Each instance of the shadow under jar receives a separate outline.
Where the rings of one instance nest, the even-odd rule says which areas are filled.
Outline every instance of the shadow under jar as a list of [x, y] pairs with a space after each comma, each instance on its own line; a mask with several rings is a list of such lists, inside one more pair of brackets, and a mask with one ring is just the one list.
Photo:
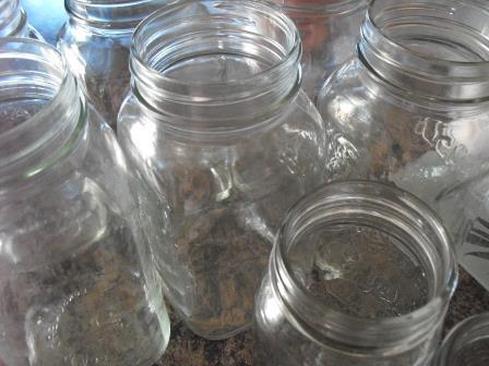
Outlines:
[[210, 339], [226, 338], [248, 327], [252, 319], [254, 295], [262, 276], [278, 223], [288, 206], [327, 178], [326, 162], [328, 157], [327, 132], [316, 109], [300, 89], [300, 39], [293, 22], [276, 8], [260, 2], [223, 0], [219, 1], [187, 1], [164, 8], [143, 21], [135, 33], [131, 61], [133, 88], [122, 106], [118, 124], [118, 135], [121, 144], [145, 180], [159, 194], [164, 216], [168, 215], [171, 231], [170, 244], [162, 243], [153, 248], [159, 270], [165, 282], [168, 298], [187, 324], [195, 333]]
[[485, 366], [489, 365], [489, 313], [486, 313], [474, 316], [459, 323], [447, 336], [439, 352], [438, 358], [433, 366]]
[[257, 364], [281, 366], [426, 366], [430, 364], [438, 344], [446, 311], [457, 282], [457, 267], [447, 234], [439, 221], [423, 203], [408, 193], [380, 183], [360, 181], [347, 181], [326, 186], [302, 199], [288, 214], [276, 239], [270, 260], [268, 273], [264, 279], [256, 300]]
[[296, 24], [301, 36], [303, 47], [302, 66], [304, 82], [302, 86], [311, 99], [315, 100], [323, 83], [338, 67], [354, 55], [360, 32], [360, 27], [365, 17], [369, 0], [274, 0], [275, 3], [280, 4], [285, 12]]
[[[347, 177], [387, 180], [416, 195], [430, 205], [441, 217], [455, 239], [460, 261], [466, 268], [488, 287], [487, 259], [466, 259], [464, 253], [478, 251], [475, 246], [460, 250], [466, 244], [473, 229], [488, 232], [489, 212], [477, 199], [465, 200], [462, 196], [483, 180], [486, 188], [477, 187], [476, 196], [483, 197], [488, 190], [489, 154], [489, 53], [489, 8], [477, 0], [411, 0], [407, 1], [375, 0], [370, 5], [367, 18], [362, 27], [356, 58], [346, 64], [334, 74], [321, 90], [318, 102], [320, 114], [349, 141], [349, 162], [343, 166]], [[480, 242], [489, 250], [488, 234]]]
[[70, 18], [62, 28], [58, 36], [58, 47], [65, 56], [72, 72], [81, 83], [82, 88], [90, 101], [95, 108], [114, 129], [115, 127], [120, 106], [129, 89], [130, 73], [128, 66], [131, 40], [134, 29], [144, 18], [169, 1], [166, 0], [65, 0], [65, 6]]
[[0, 0], [0, 37], [23, 37], [43, 40], [42, 37], [28, 22], [27, 16], [25, 12], [22, 8], [19, 0]]
[[67, 366], [94, 365], [146, 366], [158, 360], [167, 345], [169, 334], [169, 321], [162, 297], [161, 285], [151, 260], [149, 242], [161, 228], [151, 227], [142, 219], [142, 211], [151, 208], [149, 202], [141, 208], [145, 196], [143, 191], [135, 191], [137, 184], [128, 172], [126, 162], [112, 131], [84, 101], [74, 79], [56, 50], [47, 44], [27, 39], [2, 39], [0, 43], [0, 339], [0, 366]]

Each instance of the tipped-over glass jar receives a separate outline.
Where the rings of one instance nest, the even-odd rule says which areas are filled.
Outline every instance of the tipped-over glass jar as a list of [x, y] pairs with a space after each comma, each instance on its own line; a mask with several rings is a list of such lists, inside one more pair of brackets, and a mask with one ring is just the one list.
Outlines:
[[130, 72], [128, 67], [131, 38], [134, 30], [140, 21], [168, 1], [161, 0], [66, 0], [65, 3], [69, 18], [68, 22], [63, 26], [58, 37], [58, 47], [65, 55], [72, 73], [79, 79], [86, 95], [97, 110], [111, 126], [115, 128], [119, 108], [129, 88]]
[[340, 65], [354, 55], [357, 42], [359, 38], [360, 28], [365, 16], [369, 0], [273, 0], [281, 5], [286, 13], [295, 23], [301, 35], [303, 47], [302, 65], [304, 81], [302, 87], [311, 98], [315, 100], [323, 83], [336, 69]]
[[447, 336], [439, 352], [438, 358], [433, 366], [485, 366], [489, 365], [489, 313], [484, 313], [467, 319], [458, 324]]
[[13, 366], [40, 365], [59, 366], [92, 365], [147, 366], [159, 358], [167, 345], [169, 334], [169, 322], [161, 294], [161, 286], [151, 259], [148, 241], [154, 240], [161, 227], [151, 226], [143, 216], [151, 207], [151, 197], [142, 190], [127, 170], [126, 161], [111, 129], [84, 103], [74, 78], [67, 70], [60, 54], [52, 47], [39, 41], [15, 39], [0, 39], [0, 365]]
[[141, 174], [160, 196], [164, 215], [168, 215], [171, 229], [170, 244], [163, 242], [153, 248], [157, 263], [167, 288], [168, 298], [192, 330], [209, 339], [225, 338], [248, 327], [252, 321], [254, 296], [266, 265], [277, 225], [288, 206], [327, 178], [326, 162], [332, 147], [327, 144], [327, 131], [316, 109], [300, 88], [300, 37], [292, 21], [274, 6], [258, 1], [219, 0], [215, 1], [190, 0], [165, 7], [142, 22], [135, 33], [131, 59], [132, 89], [121, 109], [118, 124], [118, 136], [121, 144]]
[[[489, 210], [474, 199], [453, 207], [445, 202], [487, 176], [489, 169], [489, 70], [489, 8], [477, 0], [373, 0], [369, 8], [367, 17], [362, 27], [357, 56], [337, 71], [321, 90], [318, 103], [321, 115], [350, 141], [350, 160], [343, 168], [349, 177], [387, 180], [415, 194], [437, 211], [455, 238], [455, 245], [464, 246], [472, 227], [484, 229], [484, 223], [489, 222]], [[472, 273], [489, 286], [488, 272], [475, 269], [461, 256], [460, 262]], [[469, 218], [466, 213], [481, 211]], [[487, 239], [484, 244], [489, 248]]]
[[0, 0], [0, 37], [23, 37], [37, 39], [42, 39], [42, 37], [28, 22], [27, 16], [25, 12], [22, 8], [19, 0]]
[[257, 365], [304, 366], [427, 366], [433, 358], [438, 344], [446, 311], [457, 282], [457, 267], [447, 234], [436, 216], [420, 201], [408, 193], [380, 183], [360, 181], [347, 181], [326, 186], [304, 198], [290, 210], [277, 236], [270, 260], [268, 273], [264, 279], [256, 299]]

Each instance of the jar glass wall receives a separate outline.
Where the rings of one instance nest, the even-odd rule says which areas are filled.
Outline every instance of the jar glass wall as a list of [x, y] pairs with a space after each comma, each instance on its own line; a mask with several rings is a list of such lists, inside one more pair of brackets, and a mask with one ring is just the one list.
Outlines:
[[42, 40], [42, 37], [28, 22], [27, 16], [25, 12], [22, 8], [19, 0], [0, 0], [0, 37], [25, 37]]
[[484, 366], [489, 364], [489, 313], [484, 313], [467, 319], [458, 324], [447, 336], [440, 350], [435, 366]]
[[170, 221], [170, 242], [154, 246], [155, 257], [166, 286], [168, 298], [191, 329], [205, 338], [218, 339], [230, 336], [248, 327], [252, 321], [253, 300], [269, 255], [272, 240], [281, 217], [290, 204], [329, 177], [327, 165], [333, 144], [329, 144], [328, 130], [310, 101], [300, 89], [300, 39], [293, 22], [275, 7], [259, 1], [197, 1], [193, 0], [165, 7], [142, 22], [135, 33], [131, 59], [132, 90], [122, 107], [118, 123], [118, 136], [122, 146], [148, 184], [159, 194], [161, 204], [171, 208], [163, 211]]
[[269, 269], [256, 298], [257, 365], [303, 365], [368, 366], [372, 365], [401, 366], [428, 365], [436, 351], [446, 311], [457, 282], [457, 267], [447, 234], [436, 216], [420, 201], [413, 196], [396, 188], [378, 183], [362, 181], [347, 181], [328, 185], [304, 198], [290, 210], [276, 238], [269, 265]]
[[66, 8], [69, 15], [69, 20], [60, 31], [58, 43], [58, 47], [65, 55], [72, 73], [79, 79], [86, 95], [97, 110], [111, 126], [115, 127], [118, 112], [123, 99], [129, 88], [130, 74], [128, 66], [130, 45], [133, 32], [139, 21], [169, 1], [160, 0], [65, 0]]
[[302, 67], [304, 76], [303, 88], [312, 99], [316, 99], [320, 88], [324, 82], [336, 69], [340, 65], [354, 55], [357, 41], [359, 39], [360, 27], [365, 17], [369, 0], [274, 0], [277, 4], [281, 5], [286, 13], [296, 24], [301, 36], [303, 46]]
[[147, 365], [158, 360], [167, 345], [169, 334], [169, 322], [161, 294], [161, 285], [152, 262], [149, 241], [154, 240], [161, 228], [149, 225], [148, 220], [142, 221], [143, 213], [151, 209], [151, 200], [128, 171], [126, 162], [112, 131], [84, 101], [72, 75], [68, 72], [60, 54], [47, 44], [32, 40], [0, 39], [0, 111], [2, 115], [0, 130], [0, 297], [0, 364], [11, 366], [42, 365], [60, 366], [73, 365]]
[[[459, 247], [465, 245], [468, 233], [481, 222], [489, 222], [489, 210], [473, 200], [452, 207], [446, 202], [463, 202], [462, 195], [473, 195], [465, 189], [472, 185], [480, 185], [489, 170], [489, 149], [486, 142], [489, 137], [489, 34], [486, 24], [489, 20], [489, 10], [476, 0], [456, 0], [448, 2], [439, 0], [411, 0], [402, 2], [391, 0], [374, 0], [370, 6], [367, 18], [362, 27], [357, 57], [343, 66], [322, 88], [318, 103], [323, 118], [332, 124], [349, 142], [349, 162], [342, 166], [347, 176], [389, 181], [421, 198], [437, 211], [449, 228]], [[460, 257], [461, 263], [489, 287], [489, 277]], [[479, 189], [475, 196], [483, 195]]]

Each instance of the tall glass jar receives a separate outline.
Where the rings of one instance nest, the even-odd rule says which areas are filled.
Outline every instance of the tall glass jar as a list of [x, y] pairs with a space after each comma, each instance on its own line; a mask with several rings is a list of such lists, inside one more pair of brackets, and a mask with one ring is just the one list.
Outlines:
[[71, 71], [81, 83], [85, 93], [96, 109], [112, 127], [115, 127], [120, 106], [129, 88], [130, 74], [128, 66], [129, 58], [129, 50], [133, 31], [140, 21], [168, 1], [163, 0], [66, 0], [65, 5], [70, 19], [61, 29], [58, 38], [58, 48], [64, 53]]
[[167, 345], [169, 334], [169, 322], [162, 298], [160, 282], [153, 265], [148, 241], [153, 240], [161, 228], [149, 225], [142, 213], [151, 210], [151, 197], [140, 189], [136, 192], [137, 183], [128, 172], [126, 162], [112, 131], [84, 101], [72, 75], [68, 72], [60, 54], [52, 47], [37, 40], [0, 39], [0, 243], [0, 365], [17, 366], [37, 365], [62, 366], [97, 365], [146, 366], [157, 360]]
[[[460, 247], [473, 226], [478, 227], [489, 221], [489, 210], [476, 199], [462, 200], [455, 206], [446, 203], [455, 193], [464, 191], [468, 186], [477, 184], [489, 171], [489, 76], [489, 8], [477, 0], [410, 0], [406, 1], [386, 0], [374, 0], [370, 5], [367, 18], [362, 27], [357, 56], [337, 71], [321, 90], [318, 103], [321, 115], [349, 140], [349, 162], [343, 166], [347, 176], [387, 180], [417, 195], [435, 209], [444, 220]], [[476, 270], [461, 257], [461, 261], [473, 274]], [[489, 287], [489, 277], [486, 270], [484, 275], [480, 270], [479, 279], [484, 276]], [[485, 190], [477, 192], [476, 196], [484, 197]]]
[[449, 333], [444, 341], [439, 353], [437, 360], [433, 366], [485, 366], [489, 364], [489, 313], [484, 313], [472, 317], [465, 320], [460, 323]]
[[392, 186], [366, 181], [349, 181], [328, 185], [301, 200], [288, 214], [276, 238], [268, 270], [256, 298], [257, 365], [303, 366], [428, 366], [436, 351], [449, 301], [457, 283], [457, 267], [447, 234], [437, 217], [420, 201], [413, 196]]
[[288, 16], [294, 20], [301, 35], [303, 47], [302, 65], [304, 77], [303, 88], [313, 100], [317, 97], [319, 90], [323, 83], [336, 69], [340, 65], [354, 55], [357, 41], [359, 37], [360, 27], [365, 16], [369, 0], [273, 0], [281, 5]]
[[327, 131], [316, 109], [300, 89], [300, 37], [292, 21], [276, 8], [264, 2], [224, 0], [208, 1], [190, 0], [166, 7], [144, 20], [135, 32], [131, 59], [132, 89], [121, 109], [118, 124], [118, 138], [140, 173], [159, 195], [162, 203], [170, 207], [169, 217], [171, 230], [170, 243], [163, 242], [154, 247], [157, 264], [164, 279], [169, 300], [194, 332], [209, 339], [226, 338], [248, 327], [252, 321], [253, 300], [269, 255], [272, 240], [281, 217], [290, 204], [327, 178], [326, 163], [330, 147], [327, 143]]
[[27, 16], [25, 12], [22, 8], [19, 0], [0, 0], [0, 37], [27, 37], [37, 39], [42, 39], [42, 37], [28, 22]]

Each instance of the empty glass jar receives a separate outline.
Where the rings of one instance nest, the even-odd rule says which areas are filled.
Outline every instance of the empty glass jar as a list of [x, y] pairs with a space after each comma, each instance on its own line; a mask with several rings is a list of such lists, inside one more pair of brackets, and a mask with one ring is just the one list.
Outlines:
[[323, 83], [339, 65], [354, 55], [356, 44], [359, 37], [360, 26], [365, 17], [367, 7], [369, 0], [273, 0], [277, 3], [282, 5], [284, 10], [295, 22], [301, 35], [303, 47], [302, 66], [304, 75], [303, 88], [312, 99], [316, 98]]
[[329, 157], [334, 145], [327, 140], [328, 132], [315, 108], [300, 89], [300, 37], [292, 21], [276, 8], [264, 2], [226, 0], [208, 1], [190, 0], [165, 7], [143, 21], [135, 32], [131, 58], [132, 90], [122, 106], [118, 123], [118, 136], [122, 146], [148, 184], [160, 195], [161, 215], [167, 216], [170, 223], [170, 243], [163, 242], [153, 248], [159, 269], [165, 282], [168, 298], [192, 330], [205, 338], [218, 339], [230, 336], [249, 326], [252, 320], [253, 300], [272, 246], [272, 240], [282, 215], [291, 203], [328, 178], [326, 162], [335, 161]]
[[447, 234], [437, 217], [420, 201], [408, 193], [383, 184], [363, 181], [346, 182], [328, 185], [302, 199], [287, 215], [276, 239], [270, 260], [269, 268], [256, 299], [257, 365], [304, 366], [428, 366], [432, 360], [437, 348], [448, 304], [457, 282], [457, 267]]
[[467, 319], [457, 325], [449, 334], [446, 338], [440, 350], [438, 358], [434, 366], [485, 366], [489, 365], [489, 313], [484, 313]]
[[0, 37], [27, 37], [37, 39], [42, 39], [42, 37], [28, 22], [27, 16], [20, 4], [20, 0], [0, 0]]
[[84, 101], [72, 75], [68, 72], [60, 54], [48, 44], [26, 39], [2, 39], [0, 46], [0, 244], [0, 366], [68, 366], [95, 365], [146, 366], [158, 360], [167, 345], [169, 334], [169, 322], [161, 294], [161, 285], [152, 264], [148, 240], [154, 240], [161, 228], [152, 226], [143, 217], [151, 207], [151, 198], [139, 186], [127, 170], [126, 162], [112, 131]]
[[[375, 0], [370, 5], [367, 18], [362, 27], [357, 57], [343, 66], [322, 88], [318, 103], [323, 118], [332, 124], [350, 142], [349, 159], [343, 167], [348, 176], [387, 180], [417, 195], [435, 209], [443, 219], [460, 247], [473, 227], [478, 228], [489, 220], [489, 210], [476, 199], [458, 199], [459, 204], [455, 206], [445, 203], [456, 194], [477, 183], [489, 170], [489, 73], [489, 9], [477, 0], [411, 0], [407, 1]], [[484, 197], [486, 189], [479, 189], [475, 196]], [[485, 270], [486, 283], [489, 287], [489, 279]], [[461, 259], [465, 266], [472, 267], [469, 263]]]
[[69, 15], [69, 20], [61, 30], [59, 36], [58, 47], [65, 55], [72, 73], [79, 79], [86, 94], [96, 109], [112, 127], [115, 127], [118, 112], [123, 99], [129, 88], [130, 74], [128, 66], [129, 58], [129, 50], [133, 31], [139, 22], [145, 17], [167, 2], [166, 0], [66, 0], [65, 4]]

